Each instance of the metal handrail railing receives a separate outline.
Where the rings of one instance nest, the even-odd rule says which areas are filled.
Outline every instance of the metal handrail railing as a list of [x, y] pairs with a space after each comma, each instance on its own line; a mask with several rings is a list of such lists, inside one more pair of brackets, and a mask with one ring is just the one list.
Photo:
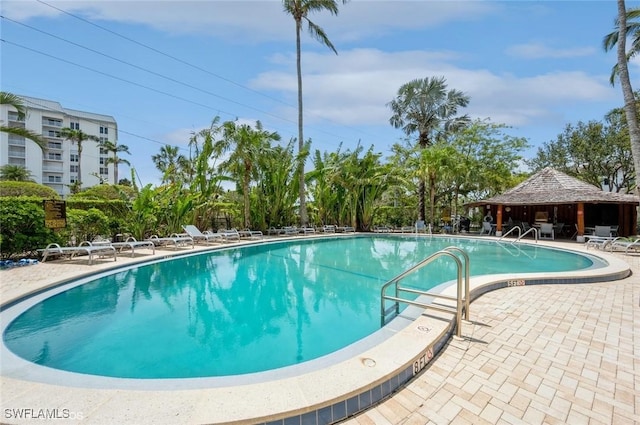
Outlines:
[[519, 242], [520, 240], [521, 239], [528, 234], [533, 232], [534, 234], [535, 240], [537, 244], [538, 240], [538, 230], [534, 227], [532, 227], [526, 231], [513, 242]]
[[[381, 327], [386, 323], [386, 318], [391, 309], [385, 309], [385, 300], [394, 302], [392, 307], [396, 315], [399, 314], [399, 305], [401, 303], [448, 312], [455, 311], [456, 319], [456, 336], [461, 338], [461, 324], [463, 305], [464, 302], [465, 320], [469, 320], [469, 279], [469, 258], [466, 252], [459, 248], [452, 246], [435, 253], [420, 262], [414, 266], [385, 283], [381, 288]], [[443, 256], [447, 256], [451, 258], [455, 261], [457, 268], [457, 289], [455, 297], [432, 292], [403, 287], [399, 286], [399, 282], [405, 277], [429, 264], [436, 259]], [[400, 296], [401, 292], [409, 293], [437, 298], [447, 299], [456, 302], [455, 310], [449, 306], [429, 304], [407, 299]], [[465, 286], [463, 289], [462, 280], [462, 262], [458, 256], [450, 251], [453, 251], [462, 254], [465, 262]], [[392, 285], [395, 285], [394, 296], [386, 295], [387, 288]], [[464, 300], [462, 295], [464, 290]]]
[[521, 230], [519, 226], [514, 226], [506, 232], [499, 238], [498, 242], [505, 238], [506, 236], [510, 234], [516, 230], [518, 231], [518, 236], [519, 238], [521, 234]]

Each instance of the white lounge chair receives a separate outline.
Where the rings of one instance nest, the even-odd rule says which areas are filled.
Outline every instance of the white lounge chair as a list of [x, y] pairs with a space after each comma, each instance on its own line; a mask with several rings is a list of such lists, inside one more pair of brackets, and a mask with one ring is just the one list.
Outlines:
[[138, 241], [133, 237], [129, 237], [123, 242], [113, 242], [109, 243], [119, 252], [122, 252], [122, 250], [127, 248], [131, 250], [131, 257], [135, 257], [135, 248], [148, 248], [152, 249], [152, 253], [155, 254], [155, 244], [150, 241]]
[[352, 233], [355, 232], [355, 228], [352, 226], [337, 226], [336, 229], [337, 232], [347, 233], [350, 232]]
[[263, 232], [258, 230], [245, 229], [243, 230], [238, 231], [240, 237], [244, 237], [250, 239], [262, 239], [264, 235], [263, 236]]
[[239, 241], [240, 239], [240, 235], [237, 229], [233, 228], [231, 229], [219, 229], [217, 233], [217, 234], [222, 236], [224, 241], [227, 242], [234, 241]]
[[307, 227], [303, 227], [300, 229], [302, 233], [306, 235], [307, 234], [314, 234], [316, 233], [315, 228], [310, 226], [305, 226]]
[[285, 236], [289, 236], [298, 235], [300, 234], [300, 229], [299, 229], [295, 226], [285, 226], [283, 229], [283, 233]]
[[326, 233], [335, 233], [336, 231], [336, 226], [334, 225], [324, 225], [322, 229], [323, 232]]
[[390, 233], [391, 231], [391, 229], [387, 226], [374, 226], [374, 229], [373, 229], [375, 233]]
[[223, 236], [218, 234], [213, 233], [209, 231], [202, 232], [194, 225], [182, 225], [183, 228], [189, 237], [193, 238], [194, 242], [202, 241], [208, 244], [211, 242], [223, 242]]
[[94, 246], [88, 241], [84, 241], [79, 246], [73, 247], [62, 247], [56, 243], [49, 244], [45, 249], [38, 251], [41, 251], [43, 257], [41, 261], [45, 262], [48, 258], [53, 257], [68, 256], [69, 260], [80, 255], [84, 254], [88, 256], [88, 263], [90, 266], [93, 262], [94, 256], [102, 257], [107, 256], [112, 256], [115, 262], [117, 260], [116, 255], [116, 249], [110, 245], [102, 245]]
[[623, 252], [627, 255], [631, 253], [640, 253], [640, 238], [634, 240], [618, 239], [611, 242], [608, 246], [610, 251], [615, 252]]
[[613, 237], [602, 237], [590, 235], [585, 235], [586, 242], [584, 246], [588, 249], [591, 248], [596, 248], [602, 250], [606, 250], [609, 245], [621, 238]]
[[195, 247], [195, 243], [192, 237], [188, 236], [188, 234], [178, 234], [174, 233], [168, 237], [158, 237], [157, 235], [153, 235], [144, 241], [150, 241], [157, 247], [173, 246], [176, 250], [178, 247], [191, 245], [192, 249]]

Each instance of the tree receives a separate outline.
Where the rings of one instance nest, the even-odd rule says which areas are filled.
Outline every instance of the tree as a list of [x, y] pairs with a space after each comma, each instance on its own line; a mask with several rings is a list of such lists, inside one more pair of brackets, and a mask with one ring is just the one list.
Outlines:
[[556, 140], [545, 144], [538, 149], [536, 157], [527, 162], [534, 173], [547, 167], [551, 167], [599, 187], [606, 181], [609, 185], [610, 190], [617, 192], [630, 190], [633, 186], [633, 178], [631, 174], [633, 167], [629, 141], [621, 110], [612, 110], [606, 117], [605, 123], [591, 120], [587, 123], [579, 122], [575, 125], [567, 124], [563, 133], [559, 135]]
[[162, 172], [163, 176], [162, 179], [162, 183], [176, 183], [181, 180], [180, 175], [180, 164], [185, 161], [184, 156], [179, 154], [179, 148], [175, 146], [166, 145], [160, 148], [160, 153], [152, 156], [152, 160], [158, 170]]
[[[307, 22], [310, 35], [337, 54], [337, 51], [322, 28], [310, 20], [308, 15], [315, 12], [328, 11], [335, 16], [338, 14], [338, 2], [335, 0], [283, 0], [284, 11], [288, 14], [292, 16], [296, 24], [296, 55], [297, 75], [298, 97], [298, 152], [301, 160], [306, 159], [306, 155], [302, 155], [304, 146], [303, 127], [302, 73], [301, 64], [301, 33], [304, 19]], [[308, 224], [308, 219], [305, 196], [305, 181], [304, 162], [301, 162], [299, 172], [299, 186], [300, 216], [301, 224], [305, 225]], [[348, 0], [342, 0], [342, 4], [346, 4]]]
[[[640, 182], [640, 127], [638, 121], [638, 113], [628, 70], [628, 61], [629, 57], [626, 51], [627, 26], [627, 13], [624, 0], [618, 0], [618, 18], [617, 22], [618, 32], [618, 39], [608, 47], [611, 48], [613, 44], [617, 44], [617, 58], [618, 74], [623, 95], [624, 101], [624, 108], [628, 127], [636, 177], [636, 182]], [[629, 53], [632, 56], [638, 52], [640, 47], [640, 30], [632, 30], [631, 31], [635, 38]], [[640, 196], [640, 184], [636, 184], [636, 191]], [[606, 43], [604, 48], [607, 49]]]
[[417, 159], [417, 173], [421, 181], [426, 181], [430, 198], [430, 218], [429, 222], [432, 226], [435, 225], [435, 208], [438, 185], [442, 184], [442, 180], [453, 180], [454, 165], [456, 161], [456, 152], [454, 148], [443, 143], [438, 143], [423, 149], [419, 149], [419, 155]]
[[[633, 40], [631, 46], [626, 54], [627, 62], [640, 53], [640, 7], [627, 10], [626, 15], [626, 33], [631, 36]], [[616, 30], [606, 35], [603, 40], [603, 46], [605, 51], [612, 50], [617, 44], [619, 36], [619, 30]], [[618, 75], [618, 65], [617, 63], [612, 67], [612, 71], [610, 77], [610, 82], [612, 86], [615, 84], [615, 80]], [[615, 21], [616, 28], [618, 28], [619, 22], [619, 17]], [[628, 22], [638, 18], [639, 22]]]
[[[38, 134], [24, 128], [0, 125], [0, 132], [11, 134], [18, 136], [23, 137], [32, 141], [43, 151], [47, 148], [48, 142]], [[23, 120], [26, 114], [26, 109], [22, 100], [20, 97], [11, 93], [0, 91], [0, 104], [9, 105], [16, 109], [19, 120]]]
[[25, 181], [34, 182], [31, 172], [24, 167], [10, 164], [7, 164], [0, 167], [0, 180], [7, 181]]
[[119, 153], [123, 153], [130, 154], [128, 146], [120, 144], [106, 140], [101, 142], [101, 147], [109, 153], [113, 153], [113, 157], [108, 157], [105, 162], [105, 165], [114, 164], [114, 184], [118, 184], [118, 170], [119, 164], [123, 163], [129, 165], [131, 165], [129, 161], [118, 156]]
[[244, 228], [251, 228], [249, 199], [250, 193], [250, 181], [256, 177], [256, 161], [266, 150], [270, 149], [270, 142], [280, 140], [279, 134], [275, 132], [269, 132], [263, 129], [261, 122], [257, 121], [254, 129], [249, 124], [240, 124], [230, 121], [223, 123], [223, 138], [215, 144], [214, 151], [220, 156], [227, 152], [231, 152], [229, 158], [220, 164], [220, 168], [229, 172], [239, 180], [239, 185], [242, 189], [244, 208]]
[[[295, 154], [295, 139], [291, 139], [286, 146], [276, 146], [257, 158], [258, 164], [257, 170], [258, 174], [256, 189], [256, 212], [255, 216], [259, 217], [264, 227], [280, 227], [293, 224], [296, 214], [296, 201], [298, 197], [298, 177], [296, 165], [300, 160]], [[305, 146], [306, 151], [309, 146]]]
[[60, 133], [63, 138], [77, 144], [78, 152], [78, 178], [76, 182], [77, 188], [81, 190], [82, 184], [82, 175], [81, 170], [82, 158], [83, 142], [89, 140], [98, 142], [99, 138], [95, 136], [84, 133], [81, 129], [77, 129], [63, 128]]
[[[471, 99], [462, 92], [452, 89], [447, 91], [446, 81], [444, 77], [434, 77], [430, 79], [428, 77], [423, 79], [417, 79], [404, 84], [399, 88], [397, 97], [388, 104], [393, 113], [390, 119], [391, 125], [402, 130], [408, 137], [418, 132], [418, 146], [423, 149], [442, 139], [447, 135], [466, 127], [470, 122], [468, 115], [458, 116], [458, 108], [467, 106]], [[426, 209], [425, 202], [425, 181], [421, 177], [419, 181], [418, 194], [419, 200], [418, 211], [419, 219], [424, 221]]]

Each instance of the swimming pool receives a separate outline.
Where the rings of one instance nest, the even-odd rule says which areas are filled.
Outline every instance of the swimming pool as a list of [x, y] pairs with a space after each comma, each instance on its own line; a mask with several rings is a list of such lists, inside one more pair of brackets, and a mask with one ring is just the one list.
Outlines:
[[[471, 275], [499, 274], [513, 272], [561, 272], [599, 267], [594, 258], [563, 251], [528, 245], [516, 246], [462, 238], [370, 237], [347, 237], [269, 243], [186, 256], [128, 268], [88, 280], [81, 280], [41, 295], [42, 299], [10, 322], [3, 332], [4, 343], [14, 353], [30, 362], [61, 370], [109, 377], [147, 379], [207, 377], [248, 374], [297, 364], [321, 357], [366, 337], [380, 329], [379, 290], [383, 283], [435, 252], [448, 246], [459, 246], [470, 255]], [[402, 282], [404, 286], [428, 289], [455, 278], [453, 262], [441, 259], [437, 267], [426, 268]]]

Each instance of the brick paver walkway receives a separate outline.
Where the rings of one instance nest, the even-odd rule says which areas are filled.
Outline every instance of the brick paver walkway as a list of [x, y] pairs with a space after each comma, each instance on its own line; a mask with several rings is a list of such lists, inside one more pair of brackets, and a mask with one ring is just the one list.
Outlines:
[[374, 408], [344, 422], [351, 425], [421, 424], [640, 424], [640, 258], [620, 255], [632, 264], [635, 274], [623, 281], [578, 285], [546, 285], [508, 288], [485, 294], [471, 304], [472, 323], [463, 325], [463, 341], [452, 340], [426, 370], [395, 395]]

